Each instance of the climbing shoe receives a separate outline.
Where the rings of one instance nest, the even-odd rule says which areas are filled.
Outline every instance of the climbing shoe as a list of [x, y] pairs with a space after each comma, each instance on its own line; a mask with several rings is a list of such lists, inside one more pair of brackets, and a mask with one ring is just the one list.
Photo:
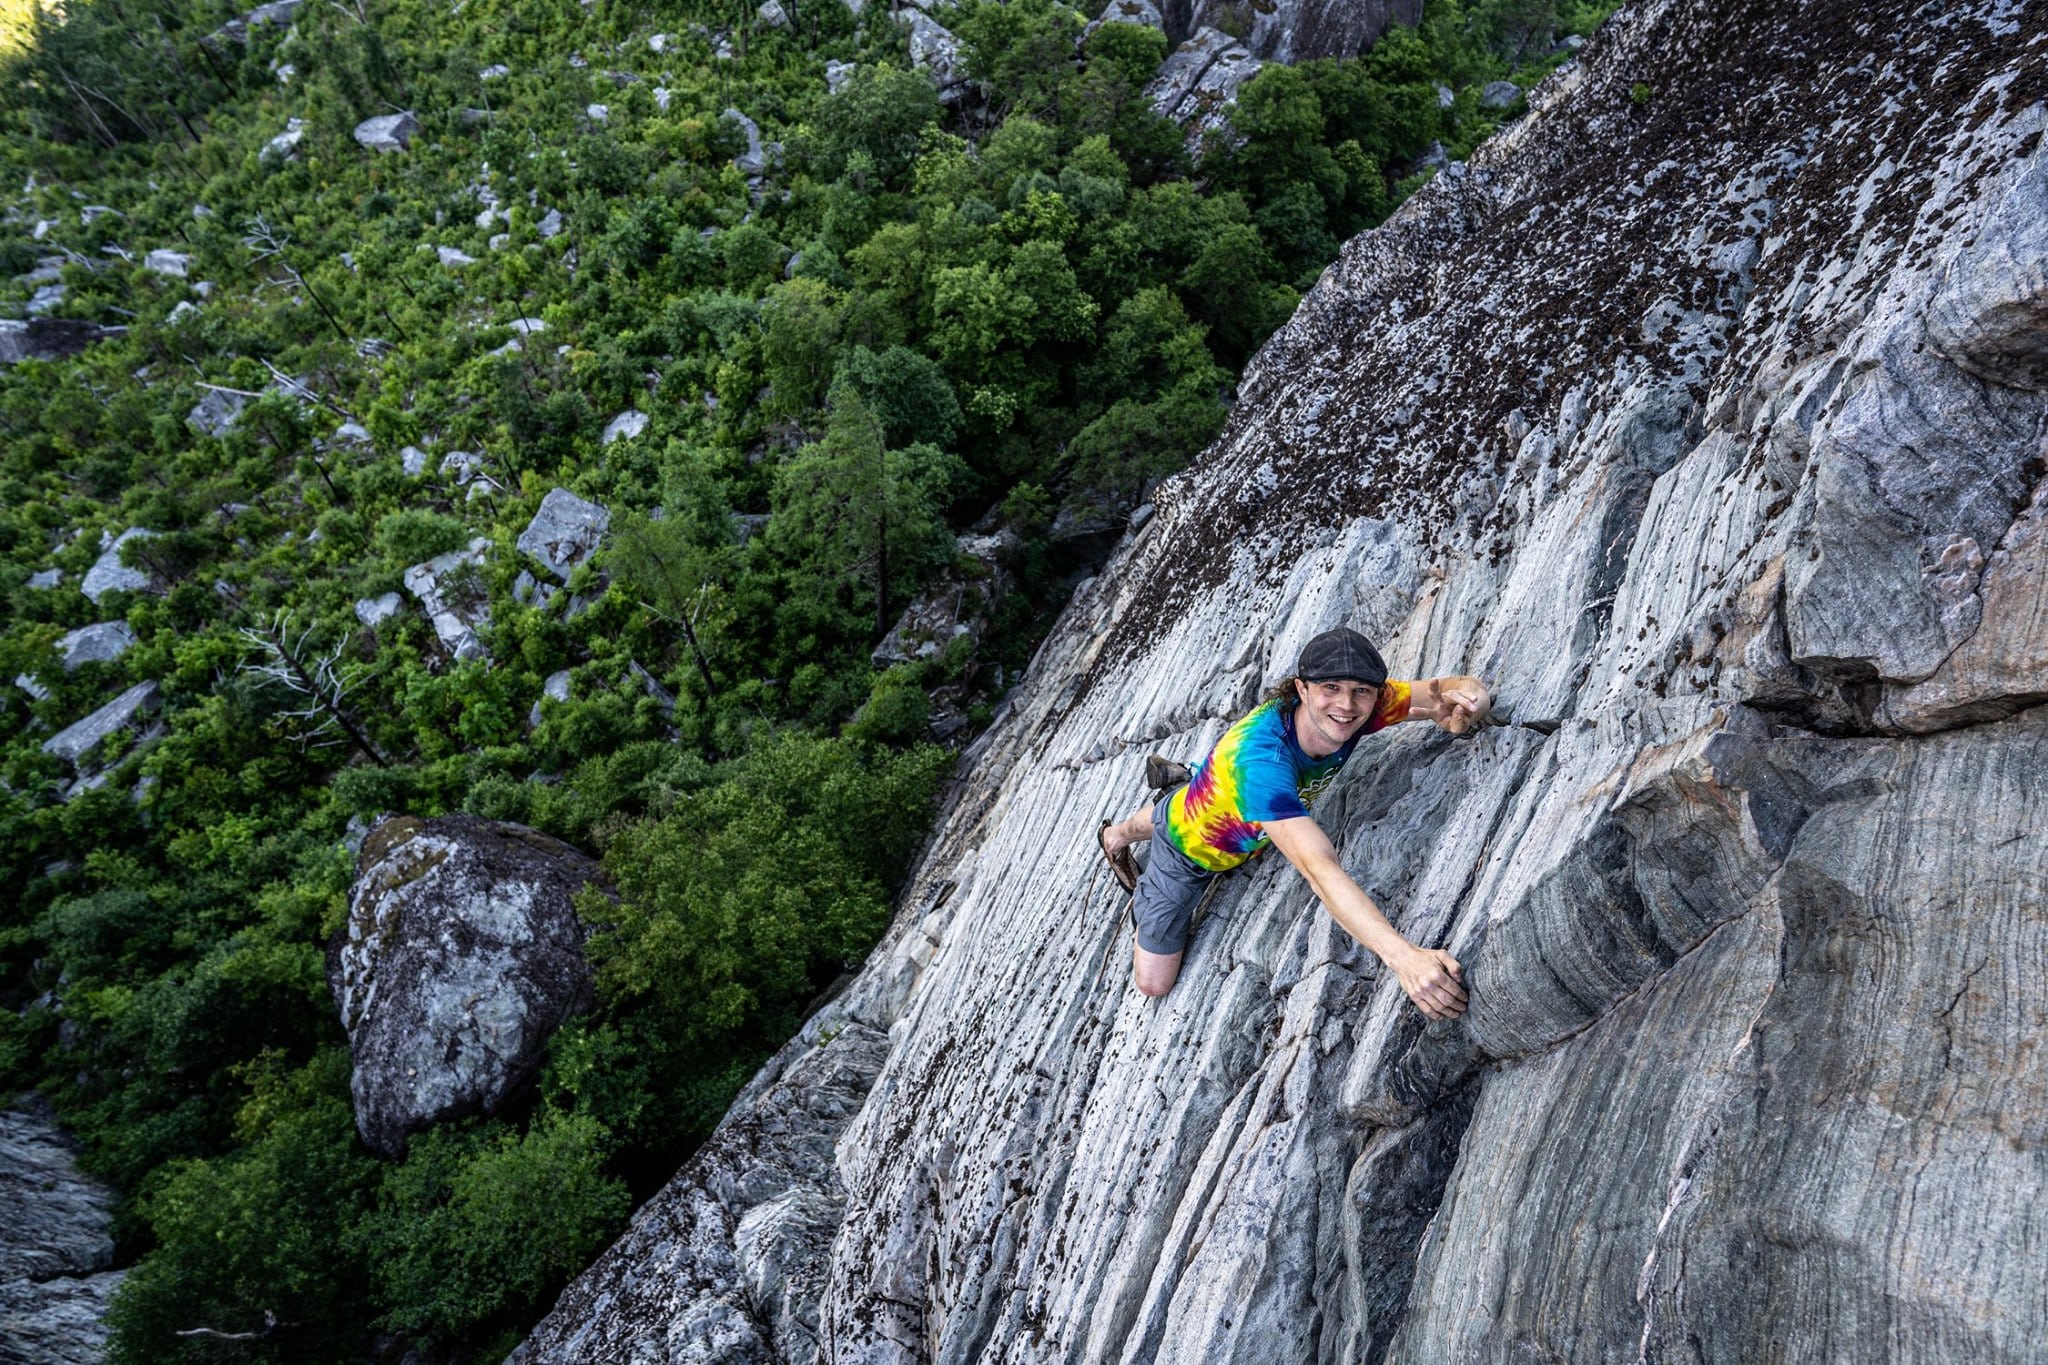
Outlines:
[[1190, 779], [1190, 770], [1183, 764], [1156, 754], [1146, 756], [1145, 776], [1148, 787], [1156, 791], [1170, 790], [1186, 784]]

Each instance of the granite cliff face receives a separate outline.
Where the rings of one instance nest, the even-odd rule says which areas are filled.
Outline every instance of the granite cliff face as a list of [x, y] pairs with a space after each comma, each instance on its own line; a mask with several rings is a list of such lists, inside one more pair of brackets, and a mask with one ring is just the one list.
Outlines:
[[[1156, 1362], [2032, 1359], [2048, 1335], [2048, 1092], [2038, 1050], [2048, 1031], [2048, 709], [2048, 448], [2048, 13], [2002, 0], [1944, 4], [1635, 4], [1531, 99], [1532, 113], [1347, 250], [1254, 364], [1230, 427], [1075, 602], [983, 742], [889, 935], [861, 976], [760, 1078], [716, 1138], [537, 1328], [523, 1359]], [[1128, 985], [1128, 935], [1094, 849], [1094, 819], [1136, 805], [1146, 751], [1196, 758], [1315, 632], [1342, 621], [1375, 634], [1399, 674], [1481, 673], [1517, 714], [1563, 722], [1454, 740], [1418, 725], [1372, 739], [1317, 811], [1352, 871], [1410, 937], [1457, 953], [1473, 993], [1465, 1019], [1430, 1027], [1275, 858], [1229, 880], [1207, 909], [1174, 992], [1155, 1003]]]

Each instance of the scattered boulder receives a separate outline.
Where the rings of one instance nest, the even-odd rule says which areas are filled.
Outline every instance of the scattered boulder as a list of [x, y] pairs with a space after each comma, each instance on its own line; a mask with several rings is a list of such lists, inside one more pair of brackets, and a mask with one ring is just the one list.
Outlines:
[[543, 332], [547, 329], [544, 320], [538, 318], [523, 317], [512, 320], [504, 325], [520, 336], [532, 336]]
[[542, 698], [535, 701], [529, 713], [529, 728], [537, 728], [542, 720], [542, 699], [565, 704], [570, 700], [571, 672], [565, 669], [550, 675], [543, 684]]
[[187, 415], [187, 424], [200, 434], [217, 437], [224, 435], [233, 427], [250, 400], [248, 395], [217, 388], [208, 388]]
[[443, 245], [436, 248], [438, 260], [443, 267], [457, 268], [475, 263], [475, 259], [457, 248]]
[[152, 272], [180, 279], [187, 277], [190, 260], [190, 254], [167, 249], [155, 249], [147, 253], [143, 267]]
[[359, 621], [367, 628], [373, 629], [385, 620], [395, 615], [401, 609], [402, 599], [397, 591], [390, 591], [375, 597], [360, 599], [354, 603], [354, 612]]
[[443, 1120], [471, 1113], [495, 1114], [524, 1090], [542, 1063], [546, 1040], [560, 1024], [594, 1004], [591, 972], [583, 953], [586, 931], [573, 909], [573, 895], [603, 876], [599, 864], [569, 846], [525, 827], [456, 815], [427, 820], [396, 816], [377, 825], [363, 841], [346, 924], [328, 949], [328, 981], [355, 1059], [351, 1085], [359, 1133], [367, 1145], [386, 1156], [402, 1156], [409, 1136]]
[[1261, 69], [1262, 63], [1246, 46], [1214, 27], [1201, 28], [1164, 61], [1157, 75], [1144, 89], [1156, 112], [1185, 128], [1190, 146], [1197, 145], [1206, 132], [1225, 128], [1225, 115], [1240, 88]]
[[86, 320], [37, 318], [29, 320], [0, 319], [0, 365], [11, 365], [26, 360], [58, 360], [77, 355], [98, 340], [121, 333], [124, 328], [104, 328]]
[[36, 572], [28, 580], [26, 585], [32, 589], [43, 590], [53, 589], [61, 585], [63, 575], [61, 571], [53, 568]]
[[721, 113], [721, 118], [738, 126], [746, 139], [746, 150], [733, 158], [732, 164], [749, 176], [765, 173], [768, 163], [760, 130], [756, 122], [736, 108], [728, 107]]
[[347, 421], [337, 428], [330, 438], [333, 443], [366, 446], [372, 443], [373, 437], [367, 428], [354, 421]]
[[955, 105], [966, 99], [971, 90], [967, 81], [962, 45], [957, 36], [919, 9], [905, 9], [897, 15], [897, 22], [907, 29], [910, 55], [913, 65], [926, 71], [939, 91], [941, 103]]
[[564, 229], [564, 220], [560, 210], [551, 208], [538, 221], [535, 228], [537, 235], [544, 239], [552, 239], [560, 235]]
[[635, 438], [645, 431], [651, 419], [648, 414], [636, 409], [629, 409], [616, 415], [606, 426], [600, 442], [606, 446], [618, 440]]
[[115, 620], [86, 626], [71, 631], [60, 638], [57, 645], [65, 672], [70, 673], [87, 664], [113, 662], [135, 645], [137, 636], [125, 621]]
[[465, 486], [484, 476], [486, 460], [482, 453], [460, 450], [447, 452], [437, 469], [440, 474], [451, 476], [451, 481], [457, 486]]
[[480, 80], [498, 80], [510, 75], [510, 67], [502, 63], [494, 63], [479, 70], [478, 75]]
[[36, 289], [25, 309], [32, 318], [43, 317], [60, 305], [68, 295], [68, 285], [57, 283], [42, 286]]
[[1493, 111], [1504, 111], [1512, 108], [1522, 97], [1522, 90], [1511, 81], [1500, 80], [1487, 83], [1481, 90], [1478, 101], [1482, 108]]
[[426, 452], [417, 446], [409, 444], [401, 448], [400, 457], [402, 470], [406, 476], [416, 478], [424, 475], [429, 457]]
[[35, 286], [58, 281], [61, 277], [61, 271], [67, 260], [63, 255], [37, 257], [37, 264], [32, 270], [15, 276], [16, 283], [31, 286]]
[[404, 151], [418, 131], [419, 125], [414, 115], [410, 111], [378, 116], [360, 122], [353, 131], [354, 139], [365, 148], [382, 153], [395, 153]]
[[836, 93], [847, 87], [851, 82], [858, 68], [856, 63], [833, 59], [826, 62], [825, 75], [829, 92]]
[[491, 541], [479, 535], [463, 550], [452, 551], [406, 569], [403, 579], [404, 587], [420, 601], [445, 649], [458, 661], [490, 658], [475, 630], [488, 620], [488, 599], [478, 573]]
[[518, 549], [542, 564], [555, 577], [565, 582], [576, 567], [588, 559], [596, 549], [609, 524], [609, 511], [558, 486], [547, 493], [533, 518], [515, 542]]
[[124, 1274], [108, 1270], [116, 1252], [111, 1233], [114, 1193], [78, 1172], [69, 1143], [41, 1103], [31, 1103], [0, 1113], [0, 1359], [51, 1365], [95, 1365], [104, 1358], [106, 1335], [103, 1319], [107, 1301]]
[[599, 123], [608, 122], [609, 112], [608, 106], [600, 103], [592, 103], [586, 106], [585, 114], [592, 122]]
[[116, 590], [142, 591], [152, 587], [154, 579], [143, 570], [132, 568], [122, 562], [121, 549], [131, 541], [153, 537], [155, 532], [140, 527], [127, 529], [117, 537], [107, 538], [103, 532], [102, 552], [83, 580], [80, 591], [97, 604], [105, 593]]
[[779, 0], [765, 0], [756, 11], [758, 19], [767, 26], [778, 28], [789, 28], [791, 24], [789, 17]]
[[85, 768], [108, 737], [153, 713], [160, 703], [160, 687], [154, 680], [136, 684], [113, 700], [43, 743], [42, 752], [69, 762], [74, 768]]
[[217, 45], [223, 42], [246, 43], [251, 29], [268, 25], [287, 26], [293, 21], [302, 0], [269, 0], [271, 1], [228, 21], [208, 36], [207, 41]]
[[871, 655], [877, 668], [929, 658], [943, 651], [955, 639], [965, 635], [978, 639], [986, 623], [986, 610], [1008, 592], [1008, 581], [1001, 559], [1015, 547], [1015, 537], [1007, 531], [989, 535], [960, 537], [956, 543], [956, 563], [913, 601]]

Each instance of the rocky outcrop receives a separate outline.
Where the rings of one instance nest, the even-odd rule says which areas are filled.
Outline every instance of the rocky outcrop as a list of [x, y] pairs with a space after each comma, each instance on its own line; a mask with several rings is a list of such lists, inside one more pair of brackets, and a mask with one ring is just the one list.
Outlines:
[[596, 551], [610, 523], [610, 512], [605, 508], [558, 487], [549, 492], [516, 543], [518, 549], [540, 563], [547, 572], [563, 582]]
[[155, 681], [146, 681], [135, 685], [89, 715], [69, 726], [42, 743], [43, 752], [82, 768], [88, 765], [108, 738], [117, 732], [134, 726], [154, 712], [160, 703], [160, 688]]
[[1258, 72], [1262, 64], [1248, 47], [1215, 28], [1200, 29], [1169, 56], [1143, 92], [1157, 113], [1185, 128], [1190, 147], [1197, 147], [1204, 133], [1225, 130], [1228, 110], [1234, 103], [1238, 90]]
[[490, 545], [488, 537], [474, 537], [466, 549], [451, 551], [406, 569], [402, 585], [421, 603], [443, 646], [457, 662], [490, 658], [475, 630], [488, 620], [488, 596], [479, 574]]
[[99, 340], [122, 333], [126, 328], [107, 328], [83, 320], [34, 317], [28, 320], [0, 319], [0, 365], [13, 365], [25, 360], [61, 360], [77, 355]]
[[[1529, 100], [1531, 112], [1346, 249], [1246, 373], [1229, 427], [1070, 606], [985, 739], [882, 947], [815, 1025], [887, 1032], [891, 1049], [830, 1165], [739, 1188], [693, 1163], [638, 1224], [707, 1229], [683, 1300], [629, 1238], [574, 1284], [528, 1345], [529, 1360], [587, 1359], [569, 1344], [609, 1331], [608, 1358], [720, 1359], [680, 1326], [707, 1304], [743, 1305], [763, 1360], [1144, 1362], [2033, 1359], [2048, 1328], [2048, 1292], [2033, 1251], [2048, 1235], [2042, 991], [2048, 624], [2040, 593], [2048, 396], [2032, 360], [2044, 278], [2034, 205], [2048, 159], [2048, 16], [2003, 6], [1648, 0], [1625, 10]], [[1173, 992], [1154, 1002], [1128, 985], [1129, 937], [1094, 845], [1094, 820], [1138, 805], [1146, 752], [1196, 758], [1317, 631], [1341, 621], [1375, 635], [1399, 675], [1484, 674], [1519, 715], [1556, 722], [1455, 739], [1418, 724], [1373, 737], [1316, 809], [1348, 868], [1410, 938], [1457, 954], [1473, 997], [1463, 1020], [1425, 1025], [1380, 965], [1334, 926], [1293, 871], [1272, 858], [1218, 886]], [[739, 1226], [822, 1189], [843, 1200], [806, 1334], [776, 1335], [786, 1304], [751, 1288]], [[722, 1133], [772, 1113], [744, 1104]]]
[[1015, 535], [1004, 533], [958, 537], [954, 561], [936, 582], [914, 599], [874, 651], [871, 660], [878, 668], [930, 658], [944, 650], [958, 637], [978, 639], [986, 624], [988, 610], [1003, 599], [1008, 590], [1008, 577], [1002, 560], [1016, 548]]
[[396, 816], [374, 827], [362, 845], [347, 921], [328, 951], [328, 980], [352, 1048], [352, 1088], [358, 1129], [368, 1147], [390, 1156], [402, 1155], [409, 1136], [439, 1121], [471, 1113], [494, 1113], [525, 1090], [540, 1065], [546, 1040], [561, 1023], [595, 1003], [590, 972], [582, 951], [586, 933], [573, 909], [572, 896], [602, 875], [596, 863], [563, 843], [524, 827], [458, 815], [426, 820]]
[[41, 1365], [95, 1365], [104, 1358], [106, 1339], [103, 1317], [106, 1303], [124, 1272], [110, 1270], [115, 1249], [111, 1234], [113, 1192], [80, 1174], [64, 1137], [39, 1104], [0, 1111], [0, 1362]]
[[1255, 58], [1291, 64], [1316, 58], [1355, 56], [1367, 49], [1391, 24], [1414, 25], [1422, 19], [1422, 0], [1257, 0], [1110, 0], [1101, 13], [1101, 21], [1145, 24], [1162, 29], [1174, 43], [1184, 42], [1207, 27], [1233, 32]]

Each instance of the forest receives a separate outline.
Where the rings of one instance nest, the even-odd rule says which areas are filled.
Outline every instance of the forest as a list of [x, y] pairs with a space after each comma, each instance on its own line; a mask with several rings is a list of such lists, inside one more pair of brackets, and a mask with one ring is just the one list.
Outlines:
[[[877, 939], [960, 750], [991, 720], [1075, 583], [1093, 571], [1160, 478], [1193, 461], [1229, 415], [1234, 378], [1349, 239], [1520, 111], [1486, 87], [1534, 85], [1613, 7], [1551, 0], [1435, 0], [1360, 57], [1264, 66], [1206, 131], [1165, 119], [1145, 92], [1170, 52], [1165, 34], [1048, 0], [934, 2], [927, 15], [959, 40], [955, 72], [914, 60], [902, 5], [718, 0], [284, 0], [244, 14], [218, 0], [77, 0], [60, 10], [13, 6], [0, 31], [0, 316], [31, 322], [62, 352], [0, 364], [0, 681], [0, 1026], [0, 1093], [41, 1095], [119, 1199], [116, 1360], [498, 1360], [715, 1125], [735, 1092]], [[350, 1056], [325, 973], [365, 830], [382, 815], [459, 812], [532, 826], [602, 858], [612, 892], [581, 897], [601, 999], [553, 1037], [542, 1079], [518, 1112], [442, 1124], [387, 1161], [362, 1146], [350, 1107]], [[516, 542], [558, 488], [609, 518], [597, 552], [555, 575]], [[952, 584], [976, 626], [922, 651], [890, 644], [903, 609], [936, 584]]]

